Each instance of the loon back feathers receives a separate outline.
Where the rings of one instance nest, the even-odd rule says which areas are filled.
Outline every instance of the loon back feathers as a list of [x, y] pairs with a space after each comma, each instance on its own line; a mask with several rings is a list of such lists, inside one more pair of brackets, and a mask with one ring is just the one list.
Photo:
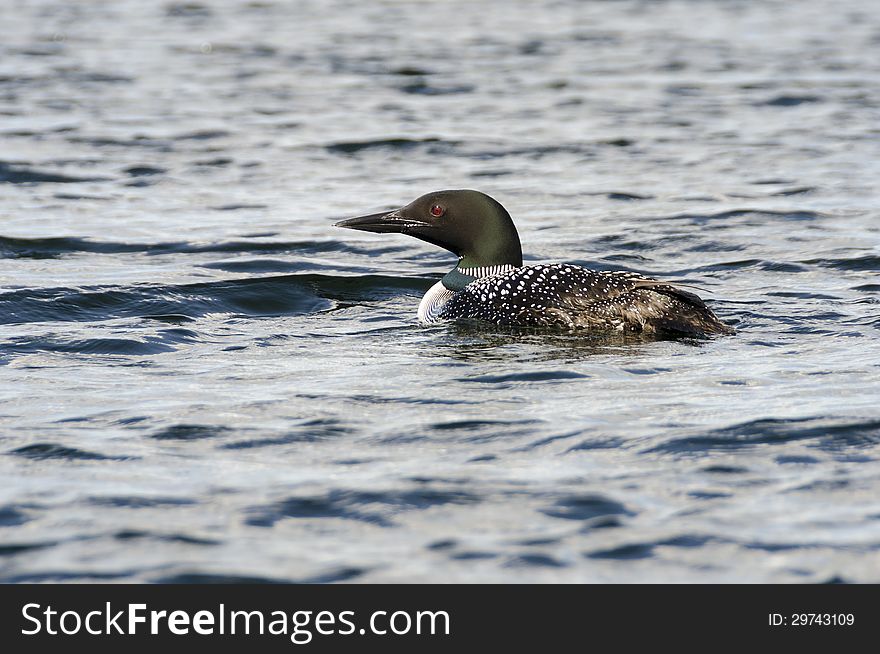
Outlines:
[[734, 330], [718, 320], [699, 297], [672, 284], [628, 272], [594, 271], [572, 264], [522, 266], [499, 274], [477, 279], [449, 299], [439, 313], [439, 319], [484, 321], [499, 325], [560, 328], [569, 330], [586, 329], [653, 333], [670, 331], [691, 334], [731, 334]]

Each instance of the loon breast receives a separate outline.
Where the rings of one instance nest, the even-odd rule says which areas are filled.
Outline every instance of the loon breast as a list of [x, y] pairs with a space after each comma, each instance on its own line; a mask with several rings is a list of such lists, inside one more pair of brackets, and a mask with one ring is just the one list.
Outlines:
[[420, 322], [428, 324], [453, 319], [452, 317], [444, 315], [447, 303], [470, 284], [477, 280], [496, 276], [516, 269], [514, 265], [504, 264], [492, 266], [464, 268], [458, 267], [429, 289], [420, 303], [418, 310], [418, 317]]
[[700, 298], [671, 284], [630, 272], [616, 271], [594, 271], [572, 264], [553, 264], [516, 267], [503, 272], [476, 279], [457, 292], [451, 291], [439, 281], [426, 295], [419, 308], [419, 317], [425, 322], [444, 320], [472, 320], [503, 326], [550, 327], [572, 330], [596, 329], [651, 333], [669, 331], [697, 334], [733, 334], [732, 328], [720, 322]]
[[455, 296], [456, 292], [445, 287], [441, 280], [434, 285], [429, 290], [422, 299], [418, 308], [418, 318], [421, 323], [428, 324], [439, 322], [444, 319], [441, 316], [445, 307], [449, 300]]

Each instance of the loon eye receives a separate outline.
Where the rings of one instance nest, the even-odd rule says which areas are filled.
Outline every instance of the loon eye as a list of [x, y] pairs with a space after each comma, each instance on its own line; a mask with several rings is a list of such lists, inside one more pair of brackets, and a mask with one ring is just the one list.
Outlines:
[[435, 217], [442, 217], [445, 213], [445, 208], [439, 205], [433, 205], [430, 210], [430, 213]]

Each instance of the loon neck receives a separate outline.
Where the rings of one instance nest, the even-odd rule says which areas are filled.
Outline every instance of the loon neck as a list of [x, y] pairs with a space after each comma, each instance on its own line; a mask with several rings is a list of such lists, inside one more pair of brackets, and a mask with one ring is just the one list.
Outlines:
[[500, 264], [489, 266], [481, 266], [465, 267], [460, 260], [459, 264], [441, 279], [443, 286], [452, 291], [459, 291], [472, 282], [479, 278], [490, 276], [514, 269], [516, 266], [509, 264]]

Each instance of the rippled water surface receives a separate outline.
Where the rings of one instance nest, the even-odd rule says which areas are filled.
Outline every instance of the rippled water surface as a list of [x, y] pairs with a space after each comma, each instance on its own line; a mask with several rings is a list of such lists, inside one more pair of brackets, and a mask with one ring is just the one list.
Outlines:
[[[873, 0], [781, 2], [407, 2], [80, 2], [4, 0], [0, 13], [0, 581], [675, 581], [880, 581], [880, 17]], [[417, 325], [419, 297], [454, 263], [451, 255], [411, 238], [334, 230], [336, 219], [402, 205], [430, 190], [463, 187], [489, 192], [511, 210], [529, 262], [573, 261], [589, 267], [633, 270], [695, 285], [738, 335], [710, 340], [635, 341]]]

